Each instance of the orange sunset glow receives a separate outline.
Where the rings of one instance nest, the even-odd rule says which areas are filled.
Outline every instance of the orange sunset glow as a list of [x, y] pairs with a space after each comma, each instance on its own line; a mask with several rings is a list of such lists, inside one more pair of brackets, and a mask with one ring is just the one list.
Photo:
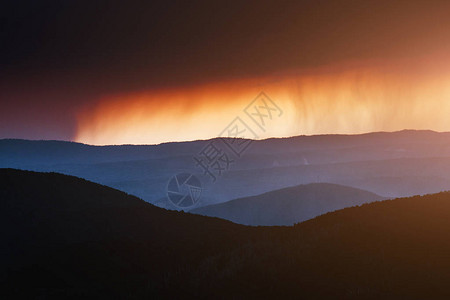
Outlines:
[[311, 70], [304, 72], [222, 82], [170, 90], [141, 91], [133, 93], [104, 96], [93, 105], [85, 106], [77, 115], [77, 125], [76, 141], [95, 145], [114, 144], [155, 144], [164, 142], [203, 139], [215, 137], [237, 116], [243, 117], [243, 110], [262, 90], [283, 110], [283, 115], [270, 121], [264, 131], [257, 132], [258, 138], [279, 137], [332, 133], [361, 133], [375, 131], [394, 131], [406, 128], [429, 129], [440, 131], [450, 130], [448, 119], [450, 112], [450, 75], [441, 64], [422, 60], [426, 63], [416, 65], [379, 63], [365, 64], [349, 64]]

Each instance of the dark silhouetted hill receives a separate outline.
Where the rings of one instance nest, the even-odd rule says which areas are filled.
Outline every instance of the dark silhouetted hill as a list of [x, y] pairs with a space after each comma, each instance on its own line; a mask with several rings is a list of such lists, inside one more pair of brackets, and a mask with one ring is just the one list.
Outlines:
[[77, 178], [55, 174], [48, 174], [2, 169], [0, 173], [1, 233], [1, 252], [0, 295], [2, 299], [70, 299], [91, 298], [146, 299], [150, 298], [175, 299], [205, 299], [209, 298], [244, 299], [448, 299], [450, 295], [450, 193], [446, 192], [430, 195], [375, 202], [329, 213], [291, 227], [247, 227], [218, 219], [160, 209], [124, 193]]
[[7, 291], [26, 298], [39, 296], [70, 297], [102, 296], [107, 297], [121, 295], [135, 296], [144, 291], [149, 294], [158, 295], [158, 290], [170, 274], [188, 264], [195, 264], [207, 257], [248, 240], [250, 234], [254, 229], [234, 224], [227, 221], [161, 209], [125, 193], [78, 178], [54, 173], [37, 173], [0, 168], [0, 197], [1, 265], [0, 278], [3, 284], [0, 293], [6, 293], [2, 299], [8, 299]]
[[370, 202], [382, 200], [383, 198], [373, 193], [349, 187], [339, 185], [323, 183], [316, 183], [314, 184], [302, 185], [278, 190], [255, 196], [232, 200], [227, 202], [198, 208], [190, 211], [197, 214], [222, 218], [241, 224], [248, 225], [262, 225], [266, 226], [281, 225], [290, 225], [311, 219], [322, 214], [344, 208], [359, 205]]

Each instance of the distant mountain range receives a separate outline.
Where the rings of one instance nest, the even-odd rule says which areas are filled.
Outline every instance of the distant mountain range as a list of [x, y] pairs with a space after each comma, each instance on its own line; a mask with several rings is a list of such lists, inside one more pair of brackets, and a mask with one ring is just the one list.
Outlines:
[[193, 213], [225, 219], [241, 224], [248, 225], [263, 225], [267, 226], [280, 225], [290, 225], [311, 219], [322, 214], [344, 208], [359, 205], [370, 202], [382, 200], [383, 198], [373, 193], [353, 188], [333, 184], [321, 183], [315, 183], [316, 184], [301, 185], [269, 192], [256, 196], [232, 200], [227, 202], [198, 208], [190, 211]]
[[[179, 173], [192, 173], [202, 181], [203, 190], [197, 207], [215, 204], [239, 198], [252, 196], [296, 185], [314, 183], [333, 183], [365, 190], [389, 198], [437, 192], [450, 189], [450, 133], [440, 133], [429, 131], [401, 131], [390, 133], [382, 132], [357, 135], [329, 135], [307, 136], [253, 141], [249, 148], [240, 157], [234, 156], [221, 139], [145, 146], [124, 145], [120, 146], [92, 146], [68, 142], [46, 141], [0, 140], [0, 167], [47, 172], [56, 172], [72, 175], [112, 187], [136, 196], [161, 207], [176, 209], [167, 199], [167, 186], [170, 178]], [[214, 182], [193, 159], [211, 142], [229, 155], [233, 162]]]
[[218, 219], [158, 208], [125, 193], [77, 178], [53, 173], [37, 173], [0, 168], [0, 260], [0, 298], [5, 299], [75, 299], [122, 298], [133, 299], [154, 298], [201, 299], [215, 297], [239, 299], [257, 298], [288, 299], [303, 297], [309, 299], [447, 299], [450, 295], [448, 284], [450, 280], [450, 240], [448, 230], [450, 226], [450, 196], [448, 192], [431, 195], [376, 202], [329, 213], [291, 227], [247, 227]]

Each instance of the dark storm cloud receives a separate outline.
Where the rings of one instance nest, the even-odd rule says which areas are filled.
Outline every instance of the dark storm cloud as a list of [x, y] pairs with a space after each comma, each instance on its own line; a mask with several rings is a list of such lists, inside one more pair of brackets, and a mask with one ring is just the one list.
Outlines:
[[[435, 48], [448, 48], [448, 3], [444, 1], [219, 1], [114, 1], [2, 1], [0, 9], [1, 26], [0, 69], [0, 91], [2, 110], [0, 117], [3, 123], [0, 136], [31, 136], [36, 137], [41, 135], [26, 135], [27, 129], [16, 130], [4, 129], [25, 127], [14, 124], [28, 120], [29, 127], [42, 126], [40, 132], [51, 132], [57, 128], [66, 128], [66, 137], [70, 140], [73, 117], [70, 113], [77, 105], [94, 100], [99, 94], [187, 85], [208, 81], [256, 76], [284, 70], [311, 67], [353, 59], [392, 58], [418, 55]], [[62, 135], [43, 134], [44, 138]], [[61, 115], [65, 116], [66, 124], [62, 125]]]
[[[2, 8], [2, 39], [1, 68], [10, 72], [57, 73], [73, 73], [75, 77], [91, 77], [101, 84], [113, 80], [124, 84], [143, 85], [179, 84], [188, 81], [202, 81], [214, 77], [245, 76], [287, 68], [315, 65], [338, 60], [395, 55], [402, 51], [421, 51], [425, 48], [414, 38], [442, 26], [445, 15], [438, 2], [390, 1], [305, 1], [301, 2], [267, 1], [202, 1], [9, 1], [5, 1]], [[426, 9], [431, 10], [431, 14], [426, 15]]]

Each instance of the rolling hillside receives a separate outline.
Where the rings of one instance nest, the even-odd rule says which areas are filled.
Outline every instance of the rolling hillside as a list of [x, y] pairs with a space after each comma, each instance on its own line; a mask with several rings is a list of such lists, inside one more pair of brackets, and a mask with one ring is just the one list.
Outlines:
[[322, 214], [347, 207], [359, 205], [370, 202], [382, 200], [383, 198], [375, 194], [366, 191], [339, 185], [323, 183], [316, 183], [314, 184], [302, 185], [269, 192], [264, 194], [250, 197], [232, 200], [224, 203], [202, 207], [189, 211], [197, 214], [222, 218], [241, 224], [248, 225], [263, 225], [267, 226], [280, 225], [290, 225], [311, 219]]
[[205, 258], [247, 241], [255, 230], [220, 220], [161, 209], [122, 192], [77, 178], [53, 173], [36, 173], [0, 168], [0, 198], [1, 266], [0, 276], [2, 283], [1, 293], [9, 292], [24, 297], [37, 297], [41, 292], [58, 297], [74, 296], [78, 297], [95, 296], [109, 297], [126, 294], [132, 296], [143, 292], [143, 288], [153, 295], [157, 295], [165, 275], [186, 264], [196, 264]]
[[161, 209], [118, 191], [80, 179], [53, 173], [48, 174], [0, 169], [1, 247], [0, 296], [4, 299], [29, 299], [126, 298], [130, 299], [157, 298], [166, 299], [209, 298], [219, 295], [224, 298], [245, 299], [252, 298], [275, 299], [445, 299], [449, 297], [450, 267], [450, 192], [376, 202], [329, 213], [291, 227], [248, 227], [217, 219]]

